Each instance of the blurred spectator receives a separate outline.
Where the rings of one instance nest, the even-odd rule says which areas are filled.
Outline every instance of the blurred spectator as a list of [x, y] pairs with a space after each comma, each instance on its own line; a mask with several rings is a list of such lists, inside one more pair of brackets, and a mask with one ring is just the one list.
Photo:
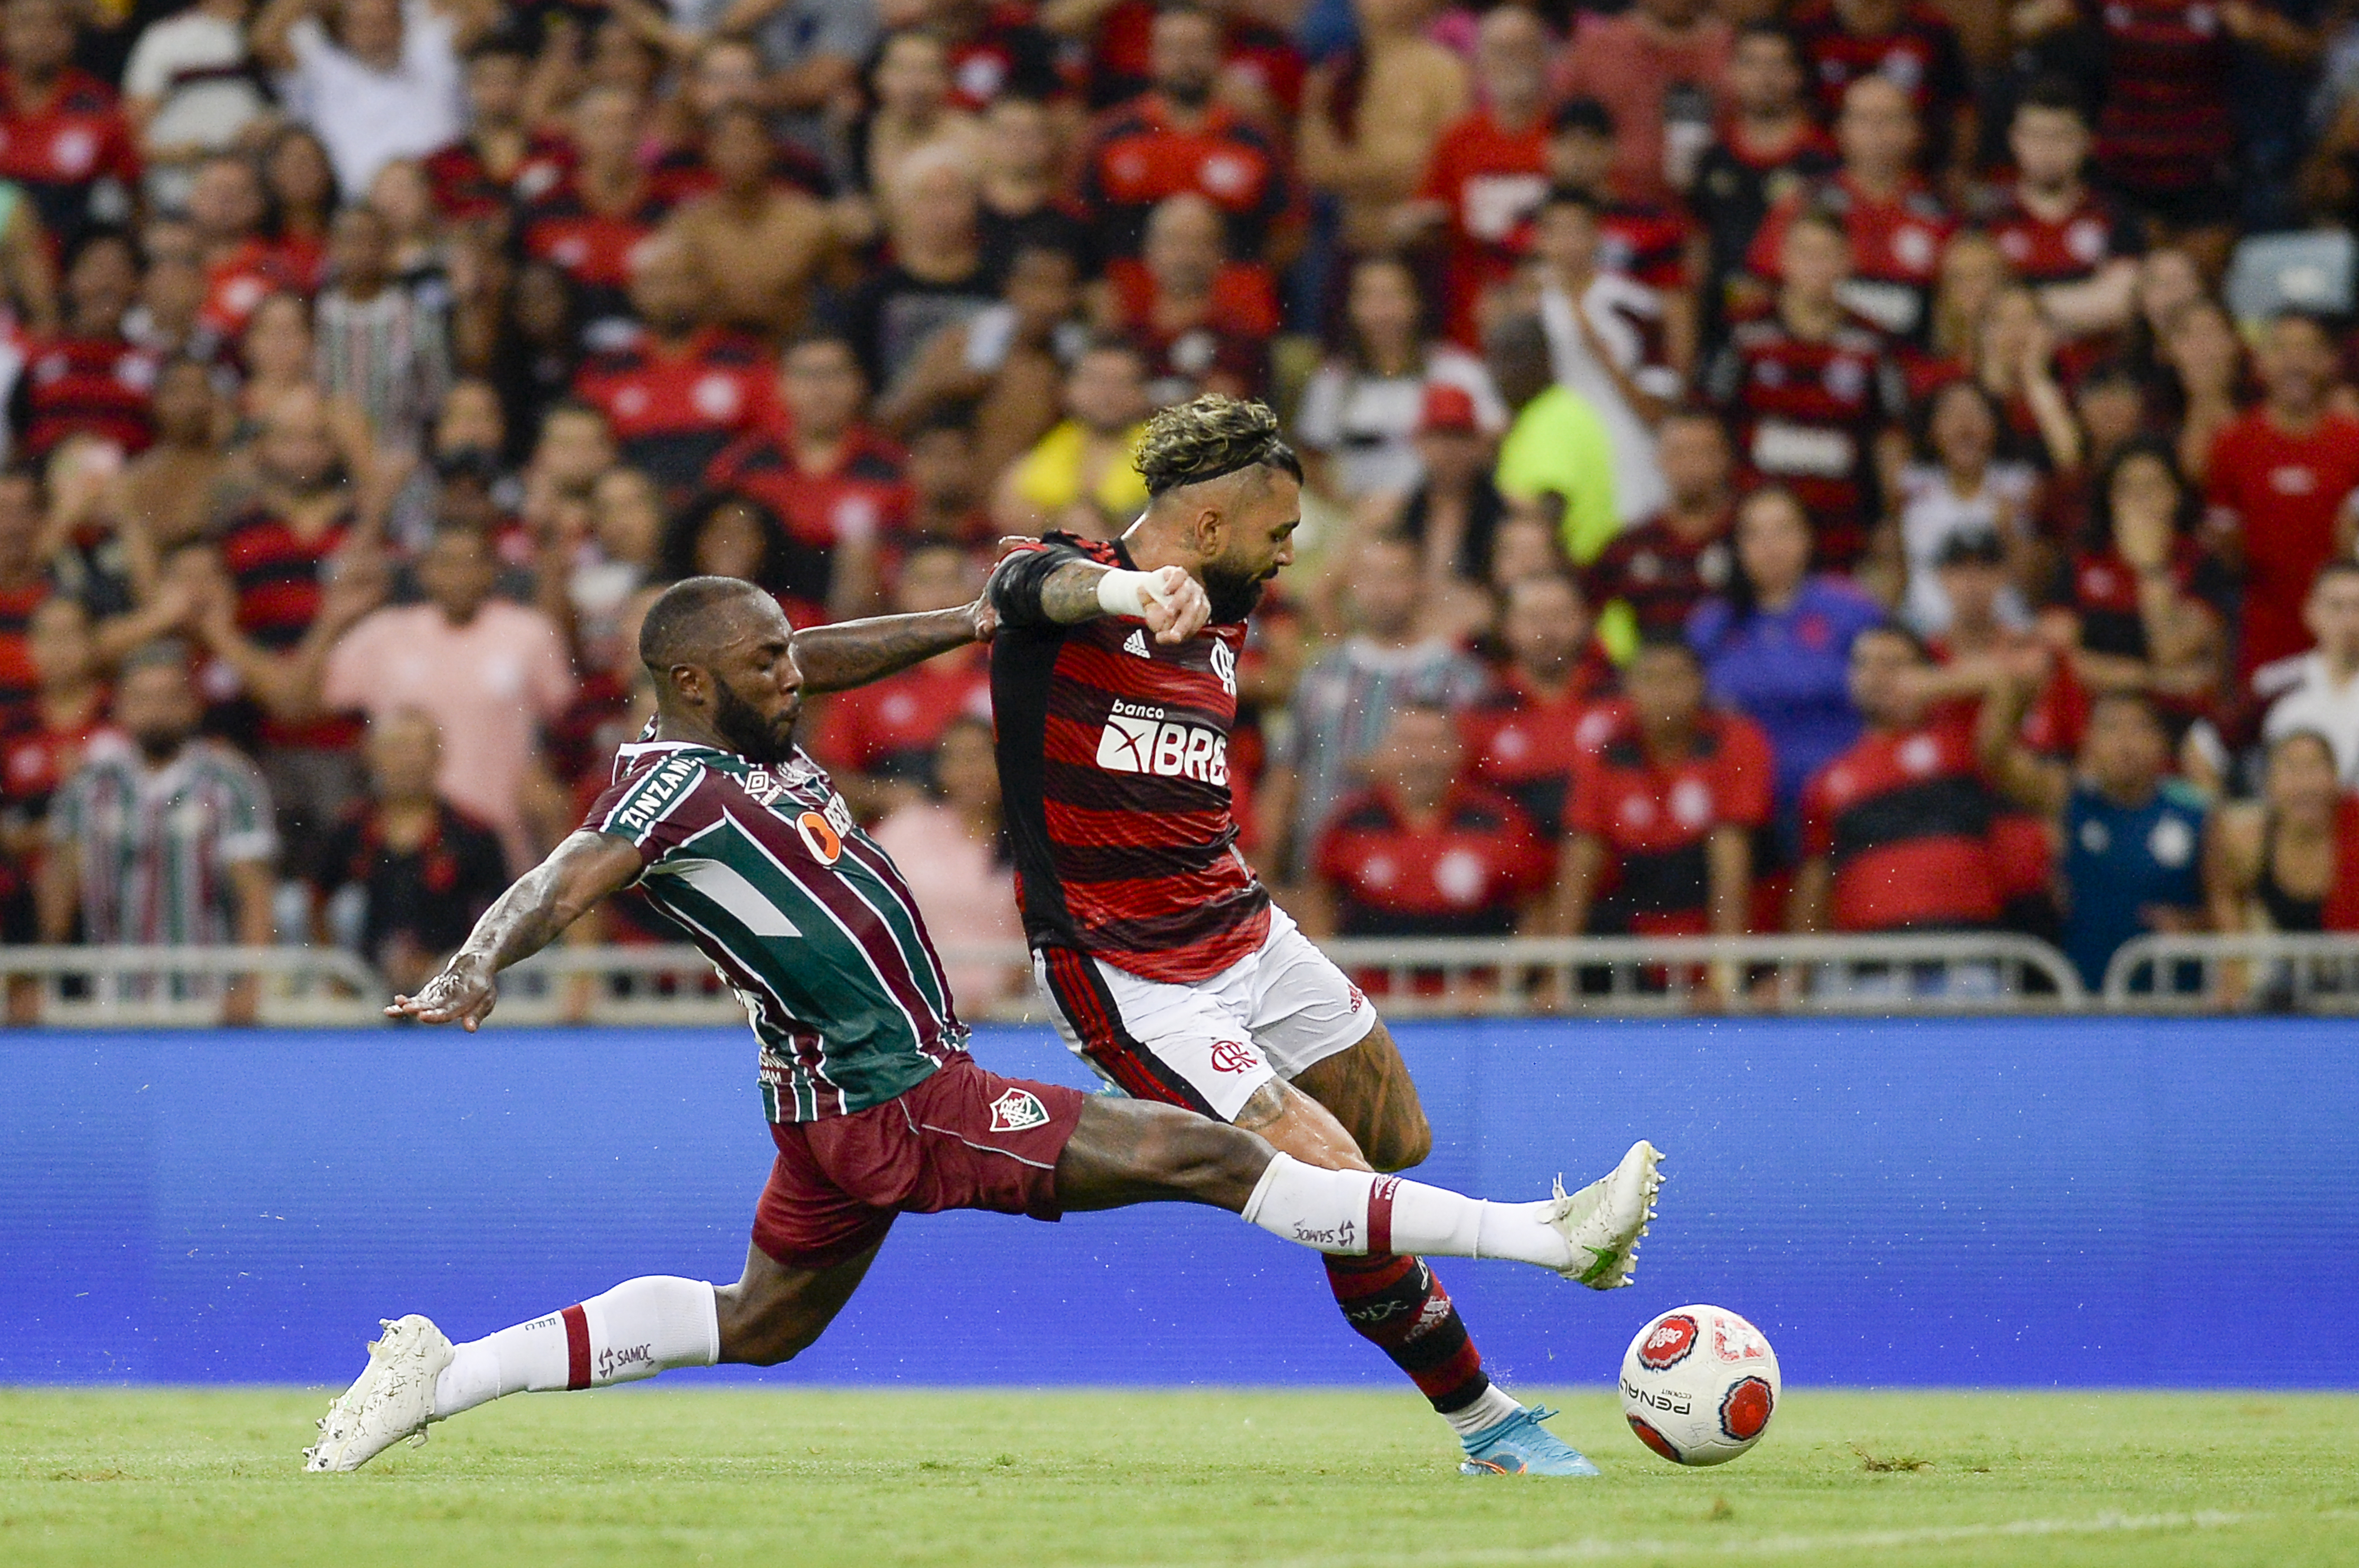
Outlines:
[[1857, 559], [1879, 507], [1879, 468], [1897, 467], [1905, 455], [1906, 438], [1897, 427], [1906, 399], [1897, 371], [1880, 335], [1849, 315], [1840, 298], [1852, 249], [1840, 220], [1813, 209], [1785, 223], [1778, 251], [1781, 280], [1769, 313], [1737, 325], [1703, 380], [1712, 404], [1727, 418], [1744, 465], [1760, 478], [1789, 487], [1812, 521], [1820, 557], [1831, 569], [1844, 570]]
[[265, 190], [273, 220], [272, 243], [281, 268], [296, 286], [308, 291], [319, 286], [324, 267], [328, 224], [338, 200], [337, 175], [325, 144], [306, 126], [292, 124], [282, 127], [266, 146], [262, 165]]
[[1839, 174], [1780, 200], [1762, 223], [1748, 255], [1748, 268], [1773, 286], [1783, 280], [1787, 229], [1805, 211], [1832, 214], [1849, 243], [1849, 267], [1839, 287], [1842, 302], [1884, 331], [1914, 344], [1924, 342], [1930, 320], [1930, 301], [1941, 254], [1955, 228], [1953, 219], [1916, 171], [1921, 137], [1907, 91], [1885, 75], [1866, 75], [1855, 79], [1844, 92], [1834, 129], [1843, 161]]
[[462, 125], [465, 103], [461, 53], [492, 23], [497, 9], [482, 0], [343, 0], [321, 19], [321, 0], [268, 0], [253, 21], [253, 52], [281, 77], [293, 117], [315, 129], [331, 155], [339, 186], [351, 198], [365, 191], [380, 167], [396, 157], [427, 156], [456, 138]]
[[1397, 210], [1390, 223], [1394, 236], [1412, 240], [1440, 226], [1445, 230], [1440, 329], [1451, 341], [1471, 349], [1480, 341], [1478, 312], [1486, 293], [1510, 281], [1528, 240], [1524, 229], [1549, 185], [1545, 154], [1549, 33], [1536, 14], [1518, 5], [1500, 5], [1483, 14], [1473, 50], [1476, 105], [1441, 132], [1414, 199]]
[[585, 665], [601, 669], [615, 666], [636, 655], [622, 633], [631, 600], [654, 577], [665, 526], [661, 492], [644, 471], [619, 466], [600, 475], [590, 491], [590, 535], [563, 568], [562, 597], [571, 642]]
[[1590, 197], [1595, 208], [1598, 233], [1593, 266], [1652, 290], [1662, 322], [1662, 358], [1683, 375], [1693, 367], [1695, 352], [1695, 326], [1690, 292], [1689, 259], [1695, 234], [1687, 218], [1675, 207], [1649, 200], [1633, 200], [1622, 196], [1612, 174], [1620, 141], [1611, 112], [1594, 99], [1580, 98], [1560, 104], [1551, 118], [1545, 161], [1553, 188], [1569, 188]]
[[417, 574], [426, 602], [379, 609], [351, 628], [326, 660], [321, 700], [330, 709], [364, 711], [372, 720], [413, 708], [433, 719], [444, 738], [437, 785], [443, 797], [497, 833], [516, 873], [528, 867], [540, 850], [526, 815], [526, 787], [538, 748], [537, 728], [560, 714], [574, 694], [575, 681], [558, 630], [539, 611], [490, 597], [497, 565], [489, 540], [473, 530], [441, 527], [419, 557]]
[[1169, 196], [1190, 190], [1212, 200], [1226, 220], [1229, 255], [1263, 256], [1277, 222], [1293, 206], [1281, 156], [1260, 129], [1213, 93], [1223, 65], [1223, 28], [1218, 13], [1187, 3], [1161, 6], [1154, 14], [1149, 51], [1152, 89], [1109, 113], [1096, 126], [1081, 156], [1081, 199], [1093, 216], [1099, 255], [1104, 259], [1138, 254], [1150, 211]]
[[713, 21], [716, 30], [727, 36], [750, 32], [759, 42], [766, 65], [765, 85], [781, 117], [780, 130], [812, 154], [824, 150], [826, 138], [822, 112], [856, 86], [860, 65], [873, 55], [881, 35], [874, 0], [728, 0]]
[[1312, 664], [1296, 689], [1289, 741], [1274, 759], [1264, 790], [1263, 818], [1279, 850], [1278, 864], [1305, 872], [1334, 805], [1353, 785], [1364, 762], [1384, 734], [1396, 709], [1408, 702], [1439, 703], [1455, 711], [1477, 699], [1487, 682], [1480, 665], [1449, 641], [1424, 630], [1421, 567], [1415, 546], [1401, 538], [1379, 537], [1364, 541], [1353, 555], [1343, 589], [1348, 635]]
[[947, 147], [933, 146], [912, 155], [903, 165], [895, 185], [881, 192], [889, 240], [890, 264], [873, 272], [844, 305], [843, 326], [871, 386], [888, 396], [933, 336], [991, 308], [996, 302], [995, 282], [984, 270], [978, 228], [974, 175], [967, 162]]
[[621, 460], [652, 477], [674, 504], [695, 488], [713, 460], [732, 441], [757, 430], [773, 413], [775, 373], [768, 354], [757, 341], [709, 322], [710, 284], [688, 245], [666, 232], [641, 243], [630, 259], [630, 302], [637, 328], [616, 346], [586, 358], [576, 375], [575, 394], [604, 415]]
[[1826, 114], [1832, 120], [1843, 111], [1847, 87], [1868, 75], [1883, 76], [1906, 91], [1912, 112], [1927, 130], [1930, 163], [1953, 165], [1948, 171], [1953, 181], [1962, 181], [1970, 171], [1978, 139], [1972, 83], [1956, 29], [1937, 6], [1917, 0], [1807, 0], [1794, 8], [1790, 20]]
[[349, 812], [325, 841], [313, 887], [321, 927], [375, 967], [390, 989], [413, 993], [464, 939], [474, 922], [508, 884], [509, 875], [497, 835], [448, 804], [436, 791], [441, 748], [436, 721], [419, 710], [395, 708], [372, 719], [365, 743], [370, 795]]
[[1159, 202], [1149, 217], [1142, 251], [1137, 258], [1114, 258], [1106, 268], [1114, 317], [1121, 333], [1139, 347], [1147, 362], [1150, 397], [1158, 406], [1186, 401], [1205, 392], [1256, 397], [1265, 390], [1269, 370], [1269, 344], [1278, 327], [1277, 301], [1267, 267], [1228, 260], [1223, 253], [1222, 215], [1209, 199], [1186, 191]]
[[[918, 664], [873, 684], [830, 695], [809, 742], [856, 809], [870, 816], [906, 801], [926, 782], [948, 728], [962, 718], [989, 721], [989, 648], [977, 644]], [[890, 612], [907, 614], [957, 608], [973, 600], [982, 588], [968, 556], [954, 546], [936, 545], [916, 549], [902, 562]]]
[[1553, 843], [1562, 831], [1578, 752], [1584, 742], [1586, 716], [1614, 687], [1614, 669], [1591, 634], [1593, 621], [1576, 582], [1560, 571], [1520, 578], [1503, 589], [1498, 639], [1506, 655], [1494, 670], [1492, 685], [1459, 719], [1473, 778], [1512, 797], [1545, 839]]
[[2336, 377], [2335, 348], [2320, 321], [2288, 314], [2268, 325], [2256, 360], [2265, 397], [2260, 405], [2221, 431], [2212, 444], [2208, 486], [2213, 527], [2230, 532], [2243, 575], [2243, 622], [2236, 665], [2240, 677], [2299, 652], [2306, 643], [2300, 600], [2330, 557], [2349, 558], [2359, 512], [2359, 420], [2327, 406]]
[[1079, 358], [1085, 330], [1073, 317], [1081, 296], [1075, 264], [1070, 252], [1030, 243], [1017, 248], [1008, 261], [999, 303], [934, 334], [889, 395], [879, 399], [875, 411], [880, 423], [904, 432], [927, 419], [957, 421], [971, 414], [975, 442], [986, 469], [995, 473], [1054, 427], [1068, 362]]
[[1737, 30], [1726, 76], [1730, 112], [1717, 137], [1701, 155], [1689, 200], [1707, 249], [1701, 288], [1703, 341], [1717, 343], [1724, 325], [1731, 288], [1744, 275], [1748, 252], [1775, 200], [1788, 188], [1804, 188], [1836, 171], [1840, 159], [1833, 144], [1810, 112], [1805, 92], [1808, 79], [1791, 34], [1773, 24], [1756, 22]]
[[2245, 346], [2227, 311], [2216, 301], [2206, 297], [2187, 301], [2165, 316], [2157, 347], [2158, 394], [2174, 406], [2170, 422], [2179, 431], [2175, 444], [2180, 470], [2199, 482], [2205, 479], [2220, 436], [2242, 417], [2250, 390]]
[[2037, 288], [2045, 318], [2067, 335], [2110, 332], [2129, 323], [2144, 240], [2133, 217], [2084, 178], [2093, 141], [2082, 100], [2068, 82], [2051, 80], [2035, 84], [2017, 103], [2007, 138], [2017, 175], [1988, 224], [1998, 249], [2017, 279]]
[[1494, 473], [1496, 488], [1513, 503], [1530, 508], [1559, 529], [1566, 554], [1577, 564], [1593, 561], [1622, 528], [1615, 498], [1613, 442], [1596, 408], [1556, 379], [1548, 331], [1538, 315], [1506, 317], [1485, 334], [1485, 360], [1495, 385], [1510, 415]]
[[1506, 413], [1481, 362], [1457, 347], [1425, 342], [1417, 278], [1408, 265], [1391, 256], [1360, 260], [1351, 269], [1342, 353], [1322, 364], [1305, 387], [1294, 427], [1315, 487], [1347, 503], [1375, 494], [1404, 494], [1415, 489], [1423, 474], [1414, 439], [1434, 389], [1449, 386], [1462, 392], [1483, 434], [1495, 434], [1505, 427]]
[[2071, 576], [2072, 600], [2081, 621], [2074, 674], [2089, 688], [2149, 691], [2180, 722], [2204, 711], [2217, 694], [2222, 650], [2220, 622], [2201, 589], [2217, 587], [2193, 534], [2201, 504], [2163, 444], [2141, 439], [2122, 449], [2099, 487]]
[[551, 264], [573, 285], [572, 307], [584, 346], [609, 346], [627, 330], [629, 261], [636, 247], [661, 226], [673, 207], [673, 194], [658, 186], [639, 159], [646, 105], [640, 95], [626, 87], [603, 84], [590, 86], [574, 103], [568, 117], [577, 158], [561, 180], [538, 196], [519, 204], [516, 238], [525, 258]]
[[1473, 96], [1464, 60], [1426, 35], [1440, 5], [1437, 0], [1353, 0], [1359, 37], [1353, 54], [1314, 66], [1306, 77], [1295, 154], [1300, 178], [1339, 200], [1341, 243], [1348, 254], [1367, 255], [1386, 247], [1392, 211], [1416, 190], [1445, 128], [1463, 115]]
[[465, 65], [466, 112], [462, 134], [425, 156], [422, 166], [437, 210], [452, 221], [495, 220], [506, 225], [512, 201], [533, 200], [560, 180], [571, 156], [560, 138], [527, 122], [527, 87], [534, 62], [519, 34], [496, 28], [468, 50]]
[[977, 164], [983, 129], [973, 115], [953, 103], [947, 52], [942, 39], [929, 32], [914, 28], [887, 34], [869, 74], [872, 111], [858, 129], [862, 146], [853, 168], [854, 182], [877, 194], [899, 190], [911, 157], [921, 151], [940, 150], [947, 158], [971, 169]]
[[30, 343], [10, 403], [10, 421], [18, 450], [34, 459], [45, 456], [71, 436], [85, 433], [104, 438], [126, 457], [142, 452], [153, 438], [152, 391], [157, 370], [156, 357], [131, 343], [123, 332], [124, 319], [137, 294], [141, 274], [134, 240], [121, 230], [90, 230], [69, 258], [65, 271], [65, 317], [61, 332]]
[[1006, 470], [994, 489], [992, 520], [1006, 533], [1037, 535], [1059, 527], [1089, 537], [1114, 537], [1137, 516], [1147, 504], [1146, 486], [1133, 464], [1150, 405], [1145, 383], [1146, 367], [1137, 350], [1125, 341], [1094, 343], [1078, 357], [1063, 384], [1064, 417]]
[[[1024, 935], [1016, 908], [1012, 860], [1005, 840], [998, 779], [989, 719], [963, 712], [951, 717], [927, 757], [928, 793], [908, 796], [869, 833], [899, 869], [938, 947], [1020, 946]], [[1024, 969], [952, 957], [944, 967], [957, 1005], [978, 1011], [1018, 992], [1027, 979]]]
[[1753, 492], [1738, 508], [1734, 524], [1733, 573], [1727, 592], [1697, 607], [1686, 633], [1704, 666], [1712, 699], [1750, 718], [1768, 737], [1776, 753], [1776, 798], [1782, 825], [1789, 825], [1806, 781], [1853, 743], [1859, 733], [1860, 715], [1853, 705], [1851, 672], [1855, 638], [1882, 620], [1877, 607], [1841, 578], [1813, 574], [1808, 517], [1794, 492], [1772, 487]]
[[1974, 731], [1962, 725], [1926, 722], [1923, 651], [1906, 632], [1870, 626], [1853, 641], [1848, 660], [1851, 695], [1866, 729], [1860, 740], [1811, 773], [1801, 805], [1804, 860], [1796, 881], [1793, 923], [1796, 931], [1869, 932], [1984, 929], [1996, 925], [2003, 913], [2004, 881], [1989, 839], [1997, 803], [1979, 771]]
[[147, 178], [146, 193], [151, 202], [167, 209], [179, 207], [188, 197], [190, 168], [206, 154], [228, 148], [272, 111], [269, 98], [250, 54], [246, 30], [252, 0], [195, 0], [144, 28], [131, 49], [123, 81], [123, 109], [136, 132]]
[[1060, 189], [1061, 147], [1056, 112], [1048, 104], [1012, 92], [995, 98], [985, 114], [979, 222], [984, 265], [991, 276], [1006, 278], [1020, 250], [1035, 247], [1064, 254], [1079, 275], [1093, 271], [1095, 259], [1090, 226], [1077, 204], [1064, 198]]
[[0, 178], [12, 182], [29, 197], [44, 229], [60, 243], [73, 244], [90, 223], [119, 223], [129, 219], [140, 182], [139, 157], [132, 126], [124, 114], [114, 87], [75, 66], [77, 12], [68, 0], [11, 0], [0, 13], [0, 57], [5, 57], [6, 73], [0, 80]]
[[[1921, 636], [1934, 636], [1947, 629], [1951, 615], [1939, 568], [1949, 542], [1962, 535], [1991, 536], [2020, 548], [2027, 545], [2038, 477], [2028, 465], [1994, 460], [2000, 431], [2000, 412], [1979, 383], [1955, 380], [1935, 392], [1924, 410], [1925, 460], [1904, 471], [1899, 481], [1898, 551], [1905, 586], [1900, 598], [1901, 618]], [[2028, 611], [2017, 595], [2003, 602], [2002, 612], [2016, 626], [2028, 624]]]
[[[701, 318], [775, 338], [802, 327], [812, 287], [823, 279], [838, 258], [837, 236], [821, 202], [775, 178], [775, 150], [763, 115], [752, 105], [730, 103], [717, 113], [707, 126], [703, 156], [718, 187], [684, 203], [669, 219], [669, 231], [681, 243]], [[643, 325], [653, 326], [637, 297], [634, 277], [634, 308]]]
[[330, 259], [332, 284], [318, 296], [314, 327], [318, 356], [317, 384], [331, 396], [351, 402], [364, 414], [378, 445], [395, 452], [418, 453], [452, 379], [446, 289], [415, 290], [394, 285], [392, 233], [386, 221], [369, 206], [349, 206], [338, 214], [331, 228]]
[[2304, 622], [2315, 642], [2310, 651], [2265, 665], [2251, 677], [2252, 691], [2267, 705], [2262, 735], [2272, 742], [2302, 730], [2322, 736], [2332, 747], [2337, 773], [2348, 784], [2359, 784], [2359, 563], [2339, 558], [2321, 568], [2312, 582], [2303, 611]]
[[1720, 117], [1733, 42], [1732, 30], [1705, 0], [1636, 0], [1628, 10], [1614, 16], [1582, 10], [1558, 85], [1565, 96], [1587, 96], [1605, 104], [1621, 131], [1614, 174], [1620, 193], [1634, 200], [1664, 200], [1687, 189]]
[[1614, 504], [1618, 518], [1626, 524], [1652, 515], [1664, 503], [1666, 490], [1656, 451], [1653, 425], [1680, 389], [1678, 377], [1666, 362], [1662, 308], [1652, 291], [1625, 276], [1599, 269], [1599, 207], [1593, 197], [1577, 189], [1557, 186], [1543, 201], [1536, 224], [1535, 250], [1541, 265], [1540, 307], [1557, 380], [1594, 408], [1612, 443]]
[[1691, 649], [1678, 641], [1653, 640], [1640, 646], [1625, 673], [1626, 699], [1597, 709], [1573, 762], [1572, 802], [1550, 925], [1558, 934], [1744, 935], [1750, 920], [1754, 837], [1770, 819], [1771, 751], [1760, 730], [1740, 716], [1706, 708], [1704, 674]]
[[[51, 801], [39, 892], [39, 929], [44, 942], [79, 941], [93, 945], [268, 946], [273, 937], [273, 862], [278, 848], [268, 795], [255, 765], [228, 747], [196, 734], [201, 711], [180, 646], [165, 642], [136, 651], [124, 662], [113, 703], [114, 724], [123, 733], [93, 739], [82, 764]], [[224, 999], [224, 1022], [253, 1022], [257, 998], [251, 977], [234, 982]]]
[[1728, 536], [1734, 511], [1729, 444], [1720, 420], [1707, 410], [1690, 409], [1669, 412], [1658, 430], [1658, 458], [1668, 494], [1661, 511], [1620, 533], [1584, 573], [1583, 589], [1600, 613], [1599, 635], [1606, 647], [1626, 657], [1643, 639], [1680, 635], [1699, 602], [1727, 589], [1732, 577]]
[[108, 696], [88, 614], [74, 599], [52, 596], [31, 611], [24, 635], [37, 686], [15, 721], [0, 731], [0, 942], [27, 943], [39, 939], [35, 900], [45, 847], [44, 825], [53, 795], [80, 768], [92, 741], [103, 731]]
[[2039, 757], [2022, 744], [2018, 730], [2035, 683], [2017, 675], [1984, 702], [1976, 741], [1984, 771], [2005, 795], [2047, 821], [2061, 849], [2062, 947], [2093, 993], [2102, 989], [2112, 956], [2125, 942], [2147, 932], [2190, 932], [2203, 928], [2205, 898], [2201, 871], [2207, 812], [2202, 799], [2183, 782], [2169, 778], [2172, 737], [2144, 694], [2124, 691], [2100, 697], [2092, 708], [2075, 766]]
[[1512, 800], [1465, 777], [1463, 748], [1451, 712], [1439, 705], [1412, 701], [1395, 709], [1369, 764], [1373, 784], [1337, 802], [1310, 859], [1315, 881], [1306, 912], [1313, 933], [1361, 936], [1465, 936], [1510, 935], [1546, 889], [1552, 860], [1549, 848]]
[[234, 440], [243, 443], [255, 436], [271, 410], [292, 396], [317, 396], [313, 378], [317, 359], [310, 305], [302, 295], [278, 291], [264, 296], [246, 316], [238, 354], [246, 373], [235, 391]]
[[[2221, 931], [2302, 933], [2359, 930], [2359, 813], [2338, 784], [2331, 744], [2316, 732], [2296, 730], [2279, 736], [2270, 744], [2260, 798], [2222, 810], [2207, 849], [2204, 878], [2212, 921]], [[2238, 1001], [2249, 985], [2232, 984], [2226, 1001]]]
[[788, 348], [779, 389], [785, 419], [740, 439], [715, 458], [704, 479], [709, 492], [746, 498], [767, 510], [785, 532], [786, 558], [768, 560], [769, 581], [799, 624], [868, 612], [876, 589], [877, 551], [905, 524], [909, 498], [900, 450], [861, 420], [867, 389], [851, 344], [837, 336], [810, 335]]
[[1491, 477], [1493, 445], [1483, 430], [1476, 400], [1461, 385], [1438, 382], [1425, 387], [1413, 448], [1422, 471], [1422, 481], [1406, 493], [1374, 499], [1386, 530], [1398, 533], [1419, 547], [1428, 595], [1444, 613], [1478, 631], [1488, 624], [1495, 547], [1506, 507]]
[[55, 591], [44, 568], [41, 553], [43, 521], [38, 485], [27, 475], [0, 475], [0, 735], [12, 730], [27, 719], [39, 682], [28, 631], [35, 612]]

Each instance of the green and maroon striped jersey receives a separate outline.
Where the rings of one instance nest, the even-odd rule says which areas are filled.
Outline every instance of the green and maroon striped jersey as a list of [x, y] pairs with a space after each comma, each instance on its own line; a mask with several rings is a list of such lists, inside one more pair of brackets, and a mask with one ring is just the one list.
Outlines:
[[894, 1098], [931, 1075], [967, 1037], [914, 900], [888, 857], [858, 827], [824, 771], [799, 749], [787, 762], [767, 767], [715, 749], [677, 742], [643, 741], [618, 749], [613, 783], [592, 807], [584, 827], [631, 842], [644, 861], [638, 884], [656, 906], [684, 927], [744, 1002], [760, 1045], [760, 1076], [766, 1114], [772, 1121], [806, 1121], [863, 1110]]

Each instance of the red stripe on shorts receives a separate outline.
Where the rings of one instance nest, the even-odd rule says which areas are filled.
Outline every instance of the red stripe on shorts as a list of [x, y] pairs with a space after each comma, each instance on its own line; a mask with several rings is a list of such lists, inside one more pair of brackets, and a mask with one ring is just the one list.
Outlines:
[[591, 1345], [584, 1309], [579, 1303], [563, 1308], [560, 1314], [567, 1337], [569, 1390], [580, 1390], [591, 1387]]
[[1368, 1201], [1368, 1252], [1372, 1257], [1392, 1252], [1392, 1234], [1395, 1195], [1400, 1184], [1400, 1177], [1379, 1176], [1372, 1184]]

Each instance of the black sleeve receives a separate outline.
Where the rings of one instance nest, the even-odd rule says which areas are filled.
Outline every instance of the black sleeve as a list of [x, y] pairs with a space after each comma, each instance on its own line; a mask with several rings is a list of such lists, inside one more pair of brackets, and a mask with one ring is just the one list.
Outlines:
[[1082, 550], [1052, 537], [1017, 550], [1002, 559], [994, 569], [985, 590], [1003, 627], [1046, 628], [1054, 624], [1042, 610], [1042, 589], [1048, 578], [1065, 564], [1092, 558]]

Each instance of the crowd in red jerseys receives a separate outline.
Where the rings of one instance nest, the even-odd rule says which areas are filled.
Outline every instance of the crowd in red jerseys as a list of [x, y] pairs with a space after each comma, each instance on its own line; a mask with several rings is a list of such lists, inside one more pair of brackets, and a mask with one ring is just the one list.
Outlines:
[[[2348, 0], [0, 0], [0, 936], [106, 940], [82, 914], [136, 904], [92, 878], [235, 890], [221, 858], [268, 856], [280, 940], [343, 940], [410, 968], [440, 938], [387, 927], [460, 833], [491, 834], [513, 868], [567, 832], [650, 697], [633, 652], [638, 611], [664, 583], [700, 571], [747, 577], [805, 623], [971, 600], [1005, 534], [1118, 535], [1146, 499], [1129, 457], [1151, 409], [1210, 391], [1271, 401], [1307, 463], [1301, 561], [1264, 603], [1236, 660], [1239, 713], [1226, 754], [1246, 852], [1312, 930], [1375, 935], [2020, 928], [2096, 963], [2130, 931], [2359, 925], [2359, 5]], [[860, 812], [1005, 882], [988, 784], [942, 759], [990, 705], [982, 649], [813, 706], [805, 735]], [[268, 843], [171, 809], [179, 752], [124, 741], [115, 687], [175, 649], [201, 747], [269, 792]], [[143, 749], [152, 810], [61, 837], [49, 816], [80, 772]], [[940, 916], [954, 938], [1011, 933], [997, 886]], [[608, 935], [664, 935], [626, 904]]]

